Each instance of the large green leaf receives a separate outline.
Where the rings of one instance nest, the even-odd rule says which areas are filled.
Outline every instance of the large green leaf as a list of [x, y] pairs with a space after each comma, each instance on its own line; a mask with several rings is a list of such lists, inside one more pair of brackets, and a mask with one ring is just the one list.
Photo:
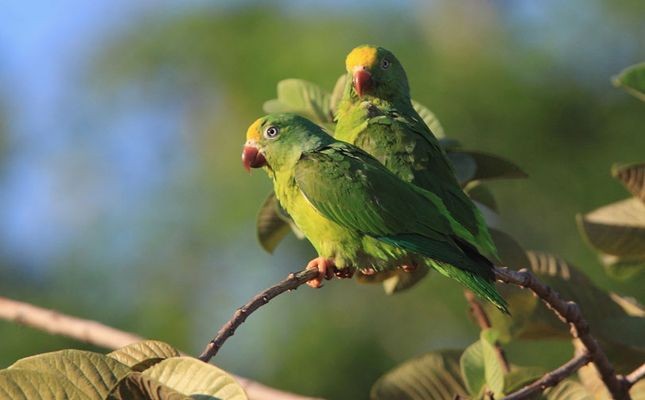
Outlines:
[[183, 394], [167, 386], [163, 385], [156, 380], [144, 375], [138, 371], [130, 374], [120, 381], [114, 388], [107, 398], [107, 400], [190, 400], [197, 397], [201, 400], [215, 399], [210, 396], [191, 397]]
[[72, 384], [89, 399], [103, 399], [117, 383], [131, 371], [127, 366], [114, 359], [102, 354], [77, 350], [63, 350], [29, 357], [22, 359], [13, 364], [8, 369], [27, 370], [57, 375], [62, 380], [67, 380]]
[[480, 398], [482, 395], [486, 385], [485, 366], [482, 346], [481, 341], [477, 341], [466, 348], [460, 359], [460, 370], [467, 389], [471, 396], [475, 398]]
[[456, 395], [464, 397], [467, 393], [460, 375], [458, 362], [459, 352], [455, 351], [443, 351], [428, 354], [408, 361], [388, 372], [376, 381], [371, 390], [370, 395], [371, 400], [453, 400]]
[[147, 340], [131, 344], [108, 354], [108, 356], [118, 361], [136, 371], [141, 371], [158, 362], [167, 358], [180, 356], [179, 352], [168, 344], [160, 341], [151, 340]]
[[158, 381], [160, 383], [186, 395], [199, 395], [199, 398], [208, 399], [212, 398], [224, 400], [243, 400], [247, 399], [243, 389], [228, 373], [212, 365], [190, 357], [177, 357], [164, 360], [157, 364], [143, 371], [143, 375]]
[[645, 258], [645, 204], [636, 198], [631, 198], [605, 206], [585, 215], [577, 215], [577, 221], [581, 234], [592, 247], [603, 253], [621, 257], [635, 258], [640, 257]]
[[301, 233], [280, 206], [278, 201], [273, 191], [267, 196], [258, 213], [256, 223], [258, 239], [261, 245], [267, 252], [272, 253], [285, 236], [292, 230], [299, 239], [303, 237]]
[[628, 67], [612, 78], [614, 85], [618, 87], [623, 87], [626, 91], [642, 101], [645, 101], [645, 62], [644, 62]]
[[612, 175], [617, 179], [635, 196], [645, 202], [645, 162], [641, 163], [637, 163], [625, 165], [614, 165], [612, 168]]
[[471, 181], [480, 180], [526, 178], [527, 174], [519, 167], [513, 163], [500, 157], [486, 153], [474, 151], [458, 150], [454, 149], [447, 153], [448, 157], [453, 165], [457, 177], [462, 186]]
[[438, 119], [432, 111], [425, 106], [420, 103], [416, 101], [412, 100], [413, 107], [437, 139], [444, 138], [445, 136], [444, 130]]
[[68, 380], [58, 374], [40, 371], [26, 370], [14, 368], [0, 371], [0, 398], [10, 400], [57, 400], [62, 399], [73, 400], [102, 399], [99, 397], [90, 397], [73, 384]]
[[265, 102], [263, 108], [266, 113], [285, 112], [290, 112], [297, 113], [321, 125], [328, 125], [332, 122], [333, 118], [330, 107], [331, 95], [312, 82], [299, 79], [285, 79], [277, 83], [277, 99], [273, 99]]

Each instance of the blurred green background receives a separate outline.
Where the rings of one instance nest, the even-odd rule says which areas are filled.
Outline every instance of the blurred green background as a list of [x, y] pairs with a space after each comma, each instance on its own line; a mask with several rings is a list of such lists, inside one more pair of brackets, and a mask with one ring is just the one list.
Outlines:
[[[263, 252], [255, 239], [255, 214], [271, 184], [262, 173], [246, 174], [239, 161], [246, 126], [262, 113], [262, 102], [274, 97], [277, 80], [293, 77], [311, 80], [330, 90], [343, 69], [345, 53], [358, 44], [374, 43], [392, 50], [407, 69], [413, 96], [435, 112], [448, 134], [467, 148], [491, 152], [513, 160], [529, 173], [530, 180], [493, 182], [505, 228], [528, 248], [552, 251], [580, 266], [597, 285], [644, 300], [642, 282], [618, 282], [607, 278], [594, 253], [580, 239], [573, 216], [628, 196], [626, 191], [608, 174], [611, 163], [641, 161], [645, 158], [645, 113], [639, 101], [610, 85], [609, 77], [645, 57], [645, 3], [637, 0], [384, 2], [244, 1], [96, 1], [67, 0], [56, 5], [40, 1], [10, 2], [0, 15], [0, 295], [57, 309], [170, 343], [196, 355], [230, 314], [253, 294], [299, 268], [314, 255], [308, 244], [289, 238], [273, 256]], [[379, 287], [336, 281], [317, 291], [305, 288], [280, 297], [256, 314], [227, 343], [214, 362], [227, 370], [289, 391], [332, 398], [365, 398], [377, 377], [401, 361], [429, 350], [464, 347], [476, 339], [479, 330], [468, 318], [461, 288], [449, 280], [434, 276], [408, 292], [388, 298]], [[85, 345], [0, 321], [0, 369], [29, 354]], [[519, 363], [556, 365], [570, 356], [567, 342], [529, 343], [513, 344], [508, 356]]]

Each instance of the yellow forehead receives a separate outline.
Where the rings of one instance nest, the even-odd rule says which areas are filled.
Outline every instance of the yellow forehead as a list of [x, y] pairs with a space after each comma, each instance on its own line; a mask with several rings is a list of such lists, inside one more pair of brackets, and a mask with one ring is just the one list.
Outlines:
[[258, 119], [248, 128], [246, 136], [247, 140], [253, 140], [258, 141], [261, 137], [261, 132], [262, 118]]
[[346, 59], [346, 67], [349, 72], [355, 67], [361, 65], [368, 67], [372, 67], [376, 63], [377, 57], [377, 49], [373, 47], [358, 47], [350, 52]]

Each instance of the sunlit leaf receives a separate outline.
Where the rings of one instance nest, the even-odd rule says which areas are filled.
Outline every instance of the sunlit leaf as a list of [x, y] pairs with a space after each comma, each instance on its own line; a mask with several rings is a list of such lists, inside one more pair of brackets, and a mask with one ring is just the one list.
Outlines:
[[57, 400], [61, 399], [78, 400], [100, 400], [102, 397], [91, 397], [69, 381], [58, 374], [41, 371], [17, 369], [12, 369], [0, 370], [0, 398], [14, 400]]
[[546, 394], [547, 400], [594, 400], [594, 398], [582, 384], [571, 379], [566, 379], [553, 388], [547, 389]]
[[645, 308], [634, 298], [621, 296], [615, 293], [611, 292], [609, 294], [612, 300], [617, 304], [624, 310], [626, 314], [630, 316], [645, 317]]
[[485, 387], [486, 383], [485, 368], [483, 352], [481, 341], [477, 341], [466, 348], [460, 358], [460, 370], [467, 389], [471, 396], [476, 398], [481, 396]]
[[291, 112], [299, 114], [321, 125], [329, 124], [332, 120], [330, 105], [331, 95], [314, 83], [299, 79], [285, 79], [277, 83], [277, 99], [270, 100], [264, 103], [263, 110], [268, 113], [283, 112]]
[[333, 114], [335, 115], [337, 111], [340, 102], [343, 96], [345, 87], [346, 86], [347, 76], [345, 73], [338, 78], [336, 82], [330, 98], [330, 108]]
[[442, 352], [431, 353], [408, 361], [388, 372], [376, 381], [371, 390], [370, 396], [371, 400], [453, 400], [456, 395], [464, 397], [467, 393], [460, 375], [458, 362], [459, 352], [453, 351], [444, 351]]
[[432, 111], [425, 106], [420, 103], [416, 101], [412, 100], [413, 107], [434, 135], [437, 139], [445, 137], [445, 134], [443, 128], [438, 119]]
[[178, 351], [168, 344], [160, 341], [151, 340], [147, 340], [131, 344], [107, 354], [110, 357], [118, 361], [136, 371], [141, 371], [158, 362], [167, 358], [181, 356]]
[[56, 374], [61, 379], [67, 380], [86, 396], [93, 399], [103, 399], [117, 383], [121, 379], [131, 372], [130, 368], [114, 359], [102, 354], [77, 350], [64, 350], [60, 351], [42, 354], [25, 358], [18, 361], [8, 368]]
[[645, 101], [645, 62], [628, 67], [612, 78], [613, 84], [618, 87], [623, 87], [626, 91], [642, 101]]
[[[191, 397], [178, 392], [139, 372], [135, 372], [128, 375], [117, 384], [107, 398], [107, 400], [191, 400]], [[202, 400], [212, 399], [212, 397], [201, 397]]]
[[240, 385], [226, 372], [212, 365], [190, 357], [177, 357], [164, 360], [157, 364], [145, 370], [142, 374], [147, 377], [151, 378], [185, 395], [200, 395], [202, 399], [210, 396], [223, 400], [243, 400], [247, 399], [246, 395]]
[[616, 179], [620, 180], [631, 193], [645, 202], [645, 163], [634, 163], [636, 164], [622, 165], [614, 165], [612, 168], [612, 174]]
[[501, 395], [504, 389], [504, 369], [501, 363], [501, 361], [495, 349], [495, 344], [499, 334], [493, 329], [481, 330], [480, 339], [485, 370], [485, 374], [486, 386], [498, 397]]
[[645, 257], [645, 204], [636, 198], [631, 198], [605, 206], [585, 215], [577, 215], [577, 221], [581, 234], [593, 248], [604, 253], [621, 257]]

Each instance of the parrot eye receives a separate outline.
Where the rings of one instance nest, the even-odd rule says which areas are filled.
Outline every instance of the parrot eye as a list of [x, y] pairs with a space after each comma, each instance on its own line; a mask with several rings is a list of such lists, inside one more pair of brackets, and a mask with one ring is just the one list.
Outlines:
[[267, 139], [273, 139], [277, 137], [279, 133], [279, 129], [277, 127], [273, 126], [270, 126], [265, 130], [264, 135]]
[[386, 58], [383, 58], [381, 61], [381, 65], [380, 65], [383, 70], [388, 69], [390, 65], [390, 61]]

